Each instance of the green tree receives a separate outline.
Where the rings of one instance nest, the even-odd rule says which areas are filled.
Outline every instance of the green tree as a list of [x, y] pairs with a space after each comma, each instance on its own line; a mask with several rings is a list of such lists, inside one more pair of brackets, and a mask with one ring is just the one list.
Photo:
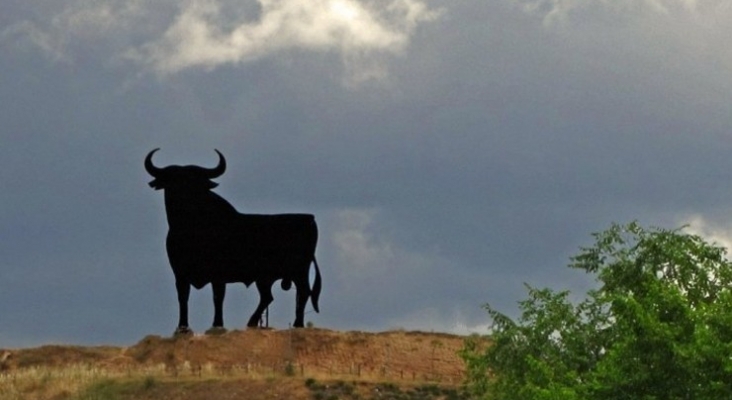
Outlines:
[[732, 264], [727, 260], [724, 248], [705, 242], [701, 237], [678, 230], [644, 229], [635, 222], [625, 225], [613, 225], [610, 229], [593, 235], [596, 242], [571, 259], [570, 267], [579, 269], [596, 276], [598, 288], [588, 291], [580, 303], [569, 302], [569, 293], [528, 287], [528, 298], [518, 303], [521, 313], [516, 321], [487, 304], [485, 308], [493, 322], [489, 346], [479, 346], [480, 338], [470, 337], [461, 352], [467, 367], [466, 389], [476, 398], [503, 400], [580, 399], [640, 399], [645, 400], [690, 399], [698, 400], [732, 398]]

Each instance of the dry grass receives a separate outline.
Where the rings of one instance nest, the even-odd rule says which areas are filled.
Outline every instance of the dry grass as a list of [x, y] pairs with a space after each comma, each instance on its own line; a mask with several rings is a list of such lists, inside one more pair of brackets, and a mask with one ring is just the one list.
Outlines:
[[42, 366], [23, 368], [6, 372], [0, 375], [0, 399], [6, 400], [25, 399], [31, 400], [36, 399], [46, 399], [57, 398], [75, 393], [105, 376], [107, 372], [96, 367], [73, 365], [48, 367]]

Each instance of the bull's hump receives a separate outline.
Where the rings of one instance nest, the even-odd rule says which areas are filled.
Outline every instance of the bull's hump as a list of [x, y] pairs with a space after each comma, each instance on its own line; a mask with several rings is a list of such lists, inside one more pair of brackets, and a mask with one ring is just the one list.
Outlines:
[[281, 223], [285, 224], [290, 223], [305, 223], [314, 221], [314, 215], [310, 214], [241, 214], [241, 216], [244, 220], [248, 220], [252, 222], [273, 223]]

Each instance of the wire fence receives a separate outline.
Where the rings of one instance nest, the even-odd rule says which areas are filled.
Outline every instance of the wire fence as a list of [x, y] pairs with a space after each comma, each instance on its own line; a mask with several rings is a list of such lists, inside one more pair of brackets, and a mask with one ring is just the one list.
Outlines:
[[[429, 381], [451, 383], [459, 383], [464, 376], [459, 373], [448, 374], [434, 371], [417, 371], [409, 369], [387, 366], [372, 367], [356, 363], [347, 366], [320, 364], [309, 364], [284, 360], [268, 363], [250, 362], [241, 363], [197, 364], [186, 362], [179, 364], [166, 364], [163, 369], [165, 374], [172, 377], [194, 377], [203, 378], [212, 376], [249, 377], [284, 376], [294, 377], [347, 378], [358, 380], [389, 380], [412, 381]], [[130, 369], [129, 375], [134, 374], [134, 370]]]
[[154, 364], [127, 364], [111, 366], [103, 366], [91, 364], [82, 364], [63, 366], [36, 366], [5, 370], [0, 373], [0, 396], [3, 388], [32, 383], [66, 382], [84, 384], [104, 378], [137, 378], [150, 376], [155, 377], [180, 378], [243, 377], [257, 378], [276, 377], [329, 378], [337, 379], [370, 380], [430, 381], [449, 383], [458, 383], [462, 378], [462, 374], [448, 374], [426, 371], [418, 371], [384, 365], [376, 367], [354, 363], [347, 366], [322, 364], [309, 364], [283, 359], [272, 362], [212, 363], [171, 362]]

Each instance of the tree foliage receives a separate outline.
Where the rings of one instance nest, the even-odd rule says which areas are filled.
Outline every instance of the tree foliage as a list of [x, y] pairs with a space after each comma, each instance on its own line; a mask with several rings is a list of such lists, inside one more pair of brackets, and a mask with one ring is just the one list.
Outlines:
[[516, 321], [488, 305], [484, 306], [493, 322], [489, 346], [480, 346], [479, 338], [468, 339], [461, 353], [467, 367], [466, 388], [477, 398], [502, 400], [581, 399], [709, 399], [732, 398], [732, 266], [727, 259], [724, 248], [705, 242], [701, 237], [678, 230], [644, 229], [635, 222], [625, 225], [613, 225], [610, 229], [593, 235], [596, 242], [571, 259], [570, 267], [596, 275], [597, 288], [589, 291], [580, 303], [571, 303], [568, 292], [528, 287], [528, 298], [519, 303], [521, 314]]

